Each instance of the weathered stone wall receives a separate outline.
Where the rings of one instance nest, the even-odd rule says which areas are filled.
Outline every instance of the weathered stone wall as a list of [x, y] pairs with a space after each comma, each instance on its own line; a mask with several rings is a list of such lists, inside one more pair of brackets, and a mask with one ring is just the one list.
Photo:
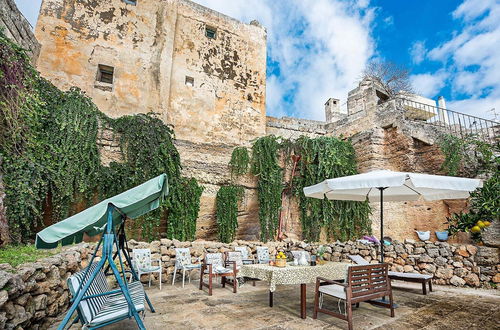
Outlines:
[[[85, 91], [103, 112], [114, 117], [129, 114], [155, 112], [166, 122], [174, 125], [178, 139], [197, 143], [204, 142], [242, 144], [265, 134], [266, 32], [259, 24], [245, 24], [187, 0], [139, 1], [135, 7], [121, 0], [99, 2], [93, 1], [87, 2], [72, 0], [43, 0], [35, 34], [42, 45], [37, 67], [41, 74], [63, 90], [75, 85]], [[114, 67], [112, 84], [97, 81], [99, 64]], [[216, 30], [216, 38], [210, 38], [205, 35], [206, 26]]]
[[34, 263], [26, 263], [14, 268], [7, 264], [0, 264], [0, 329], [47, 329], [58, 315], [67, 311], [70, 297], [66, 281], [69, 276], [88, 265], [88, 259], [91, 255], [91, 245], [85, 243], [65, 249], [61, 253], [38, 261]]
[[[94, 245], [83, 243], [76, 246], [64, 249], [62, 253], [31, 263], [21, 265], [14, 269], [7, 264], [0, 264], [0, 329], [13, 329], [17, 327], [33, 329], [46, 329], [58, 315], [67, 312], [69, 300], [69, 294], [66, 281], [69, 276], [87, 266]], [[389, 263], [392, 271], [428, 274], [434, 275], [433, 283], [446, 285], [476, 287], [492, 287], [500, 282], [499, 249], [480, 246], [442, 243], [443, 242], [416, 242], [411, 239], [386, 247], [385, 261]], [[254, 241], [236, 241], [230, 244], [197, 240], [193, 242], [180, 242], [176, 240], [163, 239], [149, 243], [129, 241], [129, 248], [146, 248], [151, 249], [153, 259], [162, 259], [163, 271], [162, 281], [171, 282], [175, 261], [175, 248], [190, 247], [193, 262], [198, 262], [208, 253], [232, 251], [235, 246], [246, 246], [249, 252], [256, 258], [256, 246], [268, 246], [272, 256], [278, 251], [304, 250], [316, 254], [320, 245], [289, 239], [279, 242], [270, 242], [266, 244]], [[377, 263], [380, 248], [376, 246], [363, 244], [359, 242], [340, 242], [323, 245], [326, 249], [325, 259], [331, 261], [350, 262], [348, 255], [362, 255], [368, 262]]]
[[[250, 146], [250, 141], [266, 134], [265, 98], [266, 74], [266, 30], [256, 23], [245, 24], [187, 0], [139, 1], [135, 7], [120, 0], [93, 2], [44, 0], [35, 32], [43, 47], [37, 69], [62, 90], [76, 85], [88, 94], [103, 112], [113, 117], [130, 114], [154, 112], [165, 122], [174, 126], [177, 141], [176, 146], [181, 155], [183, 175], [195, 177], [205, 188], [201, 198], [201, 209], [198, 221], [197, 237], [216, 239], [215, 215], [215, 197], [220, 185], [230, 182], [228, 165], [233, 147], [240, 145]], [[245, 196], [239, 213], [241, 222], [237, 237], [244, 239], [258, 239], [257, 203], [254, 178], [247, 178]], [[102, 162], [106, 165], [122, 159], [118, 145], [111, 131], [105, 130], [100, 135], [99, 144]], [[96, 81], [98, 64], [114, 67], [114, 84], [105, 84]], [[216, 29], [216, 38], [209, 38], [204, 34], [207, 26]], [[188, 83], [187, 78], [193, 78], [193, 83]]]
[[40, 50], [40, 45], [35, 37], [30, 24], [18, 9], [14, 0], [0, 0], [0, 28], [3, 28], [7, 37], [11, 39], [23, 48], [27, 50], [33, 62], [36, 63]]

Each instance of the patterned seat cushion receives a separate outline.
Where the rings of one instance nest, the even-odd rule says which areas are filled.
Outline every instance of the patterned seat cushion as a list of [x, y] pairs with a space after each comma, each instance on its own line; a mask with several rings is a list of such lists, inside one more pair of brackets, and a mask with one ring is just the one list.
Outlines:
[[153, 267], [145, 268], [139, 268], [141, 272], [145, 273], [146, 272], [156, 272], [160, 270], [160, 267], [158, 266], [151, 266]]
[[[205, 256], [205, 261], [206, 265], [212, 265], [212, 272], [215, 273], [219, 274], [226, 273], [231, 273], [232, 271], [231, 269], [224, 267], [224, 265], [222, 253], [207, 253]], [[205, 270], [205, 274], [209, 272], [209, 269], [208, 266]]]
[[270, 259], [269, 253], [269, 249], [266, 247], [257, 247], [257, 254], [258, 262], [261, 263], [268, 263]]

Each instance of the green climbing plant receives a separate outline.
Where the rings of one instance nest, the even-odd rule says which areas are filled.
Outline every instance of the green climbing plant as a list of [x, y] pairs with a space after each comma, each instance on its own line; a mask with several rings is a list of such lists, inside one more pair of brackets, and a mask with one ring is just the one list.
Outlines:
[[231, 177], [237, 177], [246, 174], [248, 170], [250, 159], [248, 151], [246, 147], [237, 147], [233, 150], [229, 164], [231, 171]]
[[330, 239], [338, 239], [342, 241], [359, 238], [360, 236], [371, 232], [371, 223], [369, 217], [371, 210], [367, 202], [321, 200], [307, 197], [303, 194], [303, 187], [316, 184], [326, 179], [357, 174], [354, 149], [350, 141], [346, 141], [333, 137], [310, 138], [302, 136], [295, 142], [295, 152], [302, 157], [299, 162], [299, 175], [295, 177], [295, 192], [298, 197], [303, 234], [304, 238], [311, 241], [319, 240], [321, 228], [326, 228]]
[[[13, 242], [28, 242], [33, 239], [35, 230], [43, 228], [42, 217], [54, 223], [79, 211], [84, 207], [128, 189], [162, 173], [167, 173], [171, 193], [160, 208], [133, 222], [140, 225], [137, 231], [141, 238], [149, 240], [159, 238], [161, 222], [166, 222], [166, 234], [169, 238], [194, 239], [202, 189], [194, 179], [181, 177], [180, 155], [174, 145], [174, 130], [152, 114], [128, 116], [112, 119], [104, 115], [83, 92], [75, 88], [62, 92], [38, 74], [22, 49], [10, 41], [0, 32], [0, 166], [6, 195], [5, 199], [10, 235]], [[109, 166], [102, 166], [97, 141], [101, 130], [111, 130], [119, 142], [123, 157], [122, 162], [111, 162]]]
[[473, 135], [460, 137], [450, 134], [443, 134], [438, 139], [438, 145], [445, 158], [441, 166], [442, 171], [451, 176], [457, 176], [474, 177], [482, 173], [488, 173], [494, 171], [495, 155], [494, 150], [499, 148], [499, 145], [490, 144], [478, 139]]
[[278, 163], [279, 159], [280, 142], [280, 138], [270, 135], [258, 139], [253, 143], [252, 150], [252, 155], [251, 170], [252, 174], [258, 177], [258, 185], [259, 217], [261, 230], [260, 235], [261, 241], [265, 242], [273, 239], [277, 232], [279, 220], [279, 211], [281, 207], [281, 194], [283, 189], [282, 180], [283, 171]]
[[167, 238], [176, 239], [183, 241], [195, 239], [196, 231], [196, 222], [200, 208], [200, 199], [203, 189], [194, 178], [181, 178], [180, 183], [172, 188], [170, 197], [167, 201], [168, 222], [167, 223]]
[[237, 215], [238, 217], [238, 204], [243, 196], [243, 187], [234, 185], [227, 185], [220, 187], [216, 197], [216, 216], [219, 242], [230, 243], [235, 239], [238, 226]]

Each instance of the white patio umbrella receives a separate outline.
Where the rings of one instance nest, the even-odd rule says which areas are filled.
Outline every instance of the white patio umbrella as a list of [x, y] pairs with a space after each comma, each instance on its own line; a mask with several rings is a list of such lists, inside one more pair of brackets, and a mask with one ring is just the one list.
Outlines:
[[384, 255], [383, 232], [383, 201], [414, 201], [422, 198], [428, 201], [447, 199], [465, 199], [469, 197], [469, 193], [482, 186], [481, 180], [455, 177], [403, 172], [397, 172], [386, 170], [377, 170], [361, 174], [330, 179], [324, 181], [315, 185], [304, 188], [304, 196], [321, 199], [326, 198], [332, 200], [373, 201], [380, 201], [381, 239], [381, 262], [383, 262]]

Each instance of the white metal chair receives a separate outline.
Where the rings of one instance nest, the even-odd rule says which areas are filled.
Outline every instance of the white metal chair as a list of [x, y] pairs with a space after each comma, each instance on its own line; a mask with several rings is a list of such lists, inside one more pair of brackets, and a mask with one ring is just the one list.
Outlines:
[[172, 281], [172, 285], [174, 285], [176, 275], [178, 270], [182, 270], [182, 287], [184, 287], [185, 281], [185, 275], [186, 271], [189, 271], [188, 276], [189, 284], [191, 280], [191, 274], [192, 270], [201, 268], [201, 264], [193, 264], [191, 261], [191, 254], [189, 248], [175, 248], [176, 255], [175, 266]]
[[264, 246], [260, 247], [257, 247], [257, 255], [258, 263], [261, 264], [269, 263], [270, 258], [269, 251], [268, 247]]
[[[161, 291], [162, 281], [162, 269], [161, 260], [151, 260], [151, 253], [150, 249], [133, 249], [133, 255], [132, 264], [140, 280], [142, 274], [149, 274], [149, 286], [151, 286], [151, 273], [159, 273], [159, 285]], [[154, 262], [158, 262], [158, 266], [153, 266], [152, 263]], [[132, 277], [129, 279], [132, 280]]]
[[250, 259], [247, 247], [243, 246], [238, 246], [234, 248], [235, 252], [240, 252], [242, 257], [242, 260], [243, 264], [252, 264], [254, 263], [254, 259]]

